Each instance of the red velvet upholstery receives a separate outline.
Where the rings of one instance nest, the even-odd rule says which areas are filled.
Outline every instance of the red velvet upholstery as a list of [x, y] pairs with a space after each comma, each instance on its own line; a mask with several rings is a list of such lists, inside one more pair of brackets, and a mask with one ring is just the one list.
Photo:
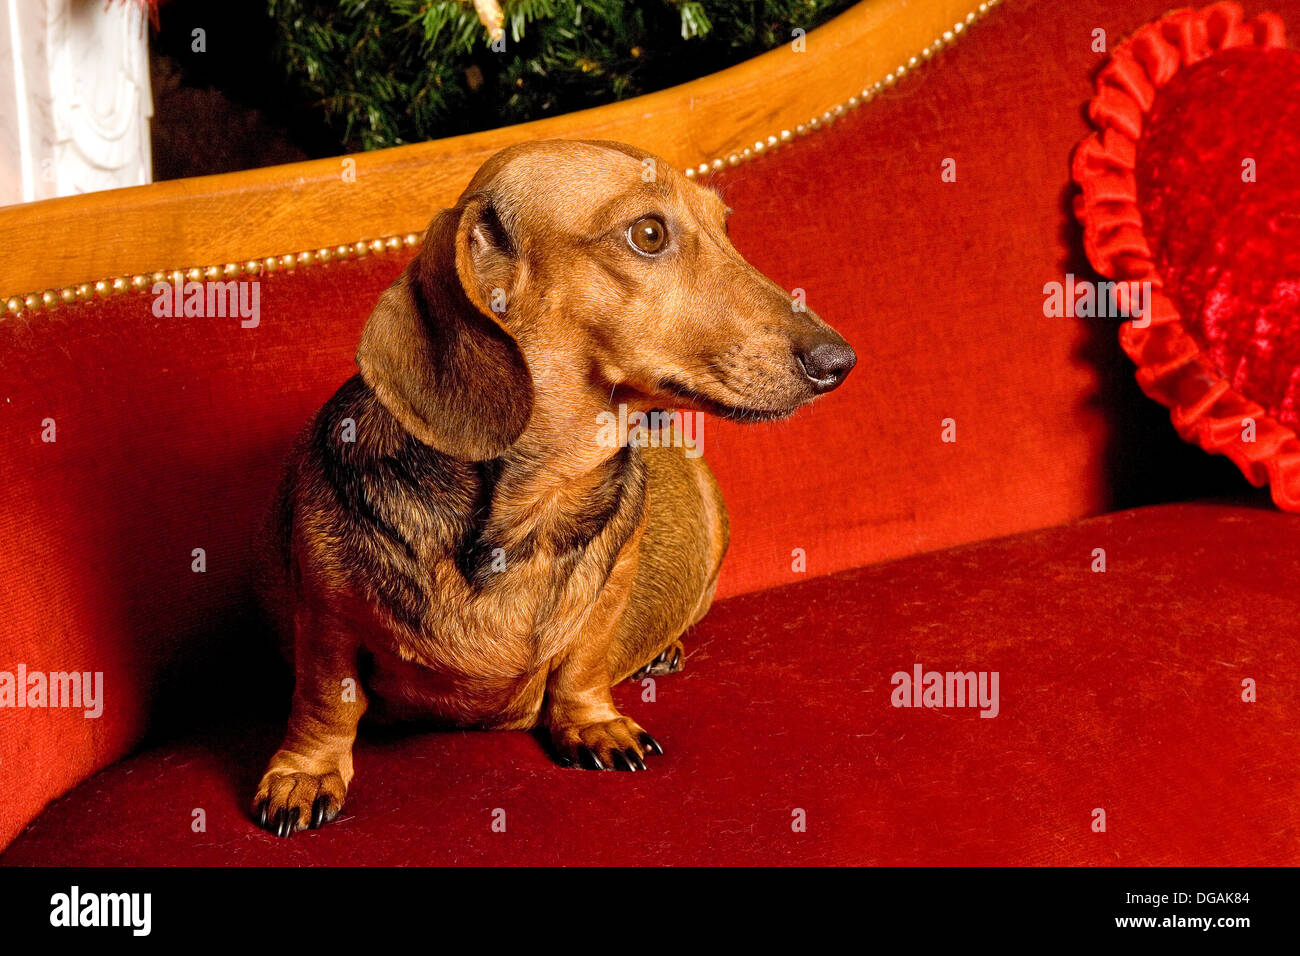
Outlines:
[[[1197, 864], [1294, 863], [1300, 839], [1295, 719], [1300, 698], [1292, 664], [1300, 653], [1294, 571], [1300, 558], [1297, 518], [1266, 509], [1165, 505], [823, 577], [722, 602], [689, 637], [687, 670], [658, 680], [652, 704], [635, 684], [620, 685], [615, 697], [665, 744], [648, 774], [599, 774], [558, 768], [526, 733], [422, 733], [381, 737], [364, 734], [355, 754], [358, 774], [342, 821], [283, 841], [252, 828], [244, 808], [280, 725], [187, 740], [122, 761], [53, 805], [1, 858], [6, 864], [348, 864], [906, 863]], [[975, 710], [901, 709], [891, 706], [892, 673], [924, 669], [1000, 672], [999, 715], [985, 720]], [[1243, 677], [1257, 681], [1258, 703], [1241, 701]], [[206, 833], [190, 830], [196, 807], [206, 811]], [[1106, 549], [1107, 572], [1092, 571], [1096, 547]], [[792, 832], [793, 810], [806, 811], [807, 831]], [[1106, 833], [1091, 830], [1096, 808], [1106, 810]], [[505, 810], [506, 833], [490, 829], [496, 808]]]
[[[860, 365], [843, 388], [788, 424], [746, 428], [709, 420], [704, 444], [731, 507], [733, 539], [719, 594], [736, 596], [880, 560], [1070, 521], [1120, 502], [1194, 492], [1217, 474], [1137, 404], [1108, 326], [1043, 318], [1043, 284], [1086, 269], [1068, 212], [1068, 154], [1083, 133], [1094, 26], [1117, 38], [1163, 10], [1156, 0], [1080, 0], [1068, 6], [1008, 0], [965, 37], [895, 89], [829, 129], [716, 178], [732, 207], [736, 245], [783, 286], [807, 289], [808, 301], [858, 348]], [[351, 355], [369, 306], [402, 265], [397, 255], [265, 278], [257, 330], [232, 320], [154, 319], [142, 297], [0, 323], [0, 420], [10, 441], [0, 459], [0, 506], [11, 529], [0, 550], [0, 669], [104, 670], [107, 701], [99, 721], [65, 710], [0, 710], [0, 846], [61, 792], [154, 734], [193, 725], [218, 734], [286, 691], [266, 686], [274, 655], [248, 611], [250, 547], [293, 433], [352, 370]], [[980, 834], [953, 835], [936, 817], [915, 817], [893, 834], [864, 836], [902, 802], [939, 809], [958, 722], [936, 713], [932, 740], [888, 709], [861, 710], [863, 688], [881, 686], [877, 668], [973, 656], [989, 663], [1010, 650], [1005, 634], [1037, 634], [1074, 650], [1095, 640], [1064, 595], [1069, 576], [1035, 576], [1009, 611], [995, 604], [1000, 565], [958, 581], [958, 555], [945, 585], [889, 584], [885, 568], [721, 605], [706, 624], [687, 675], [666, 682], [647, 722], [679, 756], [643, 781], [555, 774], [529, 739], [450, 735], [381, 745], [348, 810], [396, 840], [373, 858], [414, 860], [438, 846], [424, 814], [490, 808], [487, 784], [545, 780], [515, 812], [542, 823], [552, 811], [618, 820], [603, 794], [646, 794], [636, 827], [597, 840], [591, 827], [545, 837], [542, 848], [583, 845], [592, 860], [626, 853], [629, 839], [665, 858], [698, 788], [702, 816], [713, 820], [719, 860], [786, 826], [792, 780], [805, 776], [815, 819], [839, 813], [858, 836], [838, 850], [811, 826], [803, 855], [892, 859], [913, 845], [975, 847]], [[210, 753], [194, 740], [110, 770], [40, 821], [7, 860], [50, 859], [101, 838], [104, 853], [198, 862], [204, 853], [262, 853], [259, 834], [234, 822], [252, 771], [275, 743], [271, 731]], [[989, 801], [965, 810], [1034, 838], [1032, 800], [1047, 801], [1073, 826], [1076, 796], [1090, 809], [1122, 791], [1120, 775], [1100, 801], [1075, 790], [1076, 750], [1062, 734], [1082, 733], [1087, 720], [1041, 697], [1036, 724], [966, 768], [990, 793], [1015, 794], [1025, 773], [1044, 776], [1018, 805]], [[1085, 671], [1020, 671], [1033, 695], [1070, 694], [1073, 706], [1138, 678], [1100, 666]], [[1198, 797], [1156, 750], [1151, 778], [1173, 790], [1167, 819], [1152, 809], [1143, 826], [1161, 835]], [[871, 735], [902, 727], [922, 788], [873, 756]], [[448, 747], [430, 778], [383, 772], [378, 756], [425, 753]], [[1152, 637], [1144, 660], [1157, 659], [1159, 618], [1108, 618]], [[751, 740], [766, 756], [743, 771], [728, 769], [728, 755]], [[778, 812], [778, 821], [726, 812], [749, 795]], [[909, 603], [927, 594], [933, 628], [901, 623]], [[190, 837], [189, 807], [209, 807], [209, 840]], [[974, 634], [980, 600], [1004, 633]], [[425, 810], [386, 798], [421, 786]], [[122, 780], [111, 807], [92, 796], [109, 780]], [[462, 829], [434, 827], [451, 847], [468, 845]], [[1238, 852], [1206, 830], [1203, 852]], [[1240, 630], [1273, 620], [1241, 607]], [[940, 442], [942, 419], [956, 420], [958, 442]], [[206, 549], [207, 572], [191, 572], [191, 549]], [[941, 162], [956, 158], [958, 181], [941, 182]], [[1120, 737], [1142, 730], [1135, 715], [1112, 728]], [[40, 441], [44, 418], [57, 421], [57, 443]], [[792, 571], [792, 549], [807, 551], [807, 574]], [[1196, 601], [1201, 595], [1169, 591], [1149, 600]], [[464, 855], [509, 853], [505, 842]], [[1278, 0], [1273, 9], [1300, 11], [1300, 0]], [[1144, 764], [1118, 757], [1115, 774]], [[710, 671], [713, 657], [742, 669]], [[677, 791], [651, 789], [677, 774]], [[1263, 841], [1237, 843], [1243, 858]], [[792, 642], [766, 651], [774, 634]]]

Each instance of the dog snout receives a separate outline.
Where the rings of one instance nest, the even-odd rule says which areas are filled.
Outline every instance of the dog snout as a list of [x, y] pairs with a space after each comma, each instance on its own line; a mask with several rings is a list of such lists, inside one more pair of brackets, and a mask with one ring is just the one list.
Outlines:
[[831, 391], [841, 384], [855, 365], [857, 358], [853, 349], [842, 339], [837, 336], [835, 340], [824, 340], [796, 350], [796, 360], [810, 388], [818, 395]]

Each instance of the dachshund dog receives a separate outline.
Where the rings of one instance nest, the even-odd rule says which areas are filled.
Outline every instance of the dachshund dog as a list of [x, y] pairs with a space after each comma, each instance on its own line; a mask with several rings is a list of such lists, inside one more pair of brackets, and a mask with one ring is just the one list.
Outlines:
[[276, 508], [264, 598], [279, 625], [296, 674], [288, 730], [257, 788], [251, 811], [260, 826], [283, 837], [336, 818], [353, 775], [352, 747], [363, 711], [387, 720], [417, 719], [464, 728], [546, 728], [559, 763], [591, 769], [643, 770], [663, 749], [639, 724], [616, 710], [610, 687], [638, 672], [665, 673], [681, 667], [681, 636], [709, 609], [728, 539], [727, 513], [705, 460], [667, 442], [610, 442], [596, 423], [613, 407], [648, 414], [674, 407], [748, 422], [779, 419], [842, 382], [857, 360], [844, 338], [742, 259], [727, 238], [725, 202], [647, 152], [614, 142], [540, 141], [503, 149], [480, 168], [455, 206], [436, 215], [415, 258], [378, 301], [363, 330], [356, 357], [359, 372], [327, 402], [297, 442]]

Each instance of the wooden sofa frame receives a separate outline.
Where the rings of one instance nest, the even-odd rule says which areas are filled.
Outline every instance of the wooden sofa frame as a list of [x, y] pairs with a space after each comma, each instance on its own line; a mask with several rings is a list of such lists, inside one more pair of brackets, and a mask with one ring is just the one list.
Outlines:
[[910, 69], [956, 39], [999, 0], [865, 0], [805, 37], [724, 71], [653, 94], [548, 119], [392, 149], [0, 207], [0, 244], [11, 251], [0, 269], [0, 318], [56, 308], [61, 304], [145, 288], [178, 270], [193, 279], [250, 274], [365, 254], [383, 246], [414, 245], [436, 209], [452, 204], [483, 159], [514, 141], [543, 138], [609, 139], [634, 142], [697, 175], [739, 163], [811, 132], [886, 90]]

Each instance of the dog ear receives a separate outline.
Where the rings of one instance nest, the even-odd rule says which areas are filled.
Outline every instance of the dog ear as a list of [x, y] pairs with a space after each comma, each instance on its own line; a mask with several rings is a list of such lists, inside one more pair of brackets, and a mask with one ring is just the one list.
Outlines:
[[491, 203], [483, 197], [472, 197], [457, 208], [441, 211], [426, 232], [422, 249], [400, 277], [381, 297], [364, 329], [356, 356], [362, 376], [383, 406], [412, 434], [435, 449], [464, 460], [486, 460], [499, 456], [514, 443], [530, 418], [533, 402], [532, 378], [518, 345], [491, 307], [502, 308], [517, 270], [516, 248]]

